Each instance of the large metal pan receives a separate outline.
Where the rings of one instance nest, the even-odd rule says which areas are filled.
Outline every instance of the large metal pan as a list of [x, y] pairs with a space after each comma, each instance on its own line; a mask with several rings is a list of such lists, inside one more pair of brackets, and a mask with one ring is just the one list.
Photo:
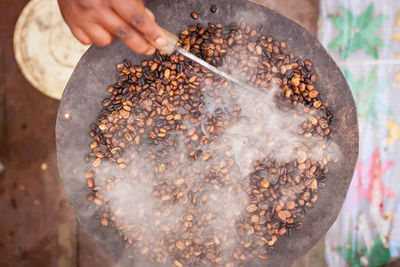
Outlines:
[[[320, 191], [317, 203], [309, 212], [303, 221], [303, 227], [295, 231], [291, 237], [287, 236], [281, 237], [276, 244], [276, 254], [268, 256], [267, 266], [287, 266], [303, 255], [324, 235], [335, 220], [343, 204], [352, 176], [358, 154], [358, 127], [355, 104], [349, 88], [341, 71], [317, 39], [299, 25], [287, 18], [271, 10], [243, 0], [154, 0], [147, 4], [156, 16], [158, 23], [168, 30], [176, 34], [182, 29], [197, 22], [204, 23], [213, 22], [226, 24], [244, 22], [254, 27], [264, 25], [262, 34], [274, 36], [277, 40], [286, 40], [288, 49], [298, 56], [311, 59], [315, 70], [319, 78], [316, 85], [330, 108], [336, 116], [337, 122], [333, 129], [333, 139], [340, 147], [343, 156], [336, 165], [331, 165], [326, 188]], [[101, 109], [101, 102], [107, 96], [106, 87], [116, 81], [115, 65], [125, 59], [137, 64], [147, 57], [138, 55], [129, 50], [122, 42], [117, 41], [105, 49], [93, 46], [84, 54], [77, 66], [63, 94], [57, 120], [56, 132], [58, 164], [61, 178], [74, 210], [80, 222], [97, 246], [118, 263], [125, 258], [121, 240], [113, 229], [102, 227], [99, 222], [99, 216], [97, 208], [86, 200], [88, 190], [84, 175], [85, 169], [84, 156], [89, 150], [90, 139], [88, 135], [90, 124], [95, 121]], [[193, 21], [189, 16], [192, 11], [199, 13], [199, 21]], [[218, 10], [215, 14], [209, 11], [212, 4], [217, 4]]]

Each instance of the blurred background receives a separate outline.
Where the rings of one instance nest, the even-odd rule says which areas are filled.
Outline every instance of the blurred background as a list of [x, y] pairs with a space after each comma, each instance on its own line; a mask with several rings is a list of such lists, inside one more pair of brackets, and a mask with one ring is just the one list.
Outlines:
[[[83, 231], [76, 219], [64, 192], [57, 170], [55, 144], [55, 123], [60, 98], [64, 87], [76, 63], [87, 48], [76, 41], [63, 23], [55, 0], [0, 0], [0, 227], [0, 266], [113, 266], [112, 262], [98, 250]], [[338, 63], [349, 83], [358, 107], [360, 130], [360, 156], [347, 199], [337, 220], [325, 237], [294, 266], [400, 266], [396, 259], [400, 254], [400, 90], [400, 1], [393, 0], [251, 0], [259, 4], [280, 12], [303, 26], [319, 39]]]

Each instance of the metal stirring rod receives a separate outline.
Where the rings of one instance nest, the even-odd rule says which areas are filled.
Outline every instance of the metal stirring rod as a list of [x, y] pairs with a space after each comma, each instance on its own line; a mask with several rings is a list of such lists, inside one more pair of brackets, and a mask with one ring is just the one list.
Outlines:
[[163, 46], [159, 46], [154, 43], [148, 38], [146, 38], [152, 45], [161, 51], [169, 55], [176, 51], [181, 54], [215, 73], [220, 76], [240, 86], [245, 89], [254, 90], [259, 90], [235, 78], [227, 73], [222, 71], [215, 67], [198, 57], [178, 46], [178, 37], [175, 35], [165, 30], [164, 31], [167, 38], [167, 43]]
[[245, 83], [222, 71], [213, 66], [205, 61], [180, 47], [177, 47], [176, 50], [177, 51], [181, 54], [190, 59], [198, 63], [204, 67], [208, 69], [222, 77], [244, 88], [252, 90], [256, 90], [257, 89]]

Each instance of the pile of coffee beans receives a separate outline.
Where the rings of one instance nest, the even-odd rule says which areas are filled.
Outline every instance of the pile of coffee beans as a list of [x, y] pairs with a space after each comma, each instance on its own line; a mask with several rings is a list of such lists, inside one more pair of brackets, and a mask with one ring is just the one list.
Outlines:
[[[267, 94], [273, 84], [279, 88], [274, 100], [280, 110], [296, 110], [292, 120], [304, 119], [296, 133], [304, 141], [297, 144], [295, 159], [282, 162], [271, 156], [263, 156], [249, 163], [252, 170], [244, 175], [233, 156], [227, 152], [235, 145], [223, 134], [247, 118], [238, 99], [247, 92], [238, 90], [230, 83], [180, 54], [164, 55], [157, 52], [151, 60], [145, 60], [139, 65], [131, 65], [127, 60], [117, 65], [118, 82], [108, 88], [109, 95], [102, 103], [103, 107], [97, 121], [91, 125], [90, 134], [92, 141], [87, 159], [91, 166], [85, 177], [91, 192], [87, 199], [100, 207], [102, 214], [100, 222], [104, 227], [113, 227], [120, 235], [132, 258], [142, 255], [152, 262], [180, 266], [190, 266], [198, 264], [222, 266], [238, 266], [252, 260], [266, 260], [281, 235], [291, 235], [294, 230], [302, 225], [301, 220], [317, 200], [319, 189], [325, 187], [328, 164], [332, 160], [326, 151], [329, 144], [334, 117], [323, 102], [316, 86], [317, 78], [311, 61], [298, 58], [287, 50], [286, 43], [260, 34], [261, 28], [254, 29], [247, 25], [230, 24], [226, 26], [211, 23], [206, 26], [199, 24], [190, 26], [179, 34], [179, 45], [197, 56], [237, 77]], [[306, 141], [311, 139], [318, 143], [324, 156], [319, 158], [313, 157]], [[118, 189], [117, 196], [110, 193]], [[120, 200], [123, 195], [128, 199]]]

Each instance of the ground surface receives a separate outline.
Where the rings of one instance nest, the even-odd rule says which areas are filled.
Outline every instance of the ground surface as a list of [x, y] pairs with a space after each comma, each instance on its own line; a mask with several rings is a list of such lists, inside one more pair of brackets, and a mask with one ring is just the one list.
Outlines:
[[[92, 266], [101, 267], [112, 266], [111, 262], [96, 249], [78, 224], [65, 194], [58, 176], [55, 153], [55, 121], [59, 102], [48, 97], [35, 90], [24, 78], [15, 61], [12, 42], [14, 26], [21, 11], [28, 0], [0, 0], [0, 215], [0, 266], [58, 266], [62, 267], [73, 266]], [[252, 0], [286, 15], [316, 34], [318, 13], [318, 0], [297, 0], [295, 8], [292, 0]], [[324, 266], [324, 246], [322, 241], [295, 265], [297, 266]]]

